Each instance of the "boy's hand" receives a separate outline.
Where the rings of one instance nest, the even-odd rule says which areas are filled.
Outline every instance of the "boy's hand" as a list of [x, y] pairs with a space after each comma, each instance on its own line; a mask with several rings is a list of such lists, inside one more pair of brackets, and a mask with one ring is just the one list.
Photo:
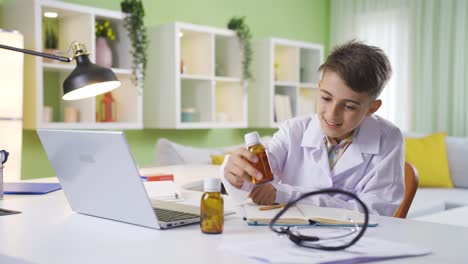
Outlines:
[[253, 201], [254, 202], [261, 205], [271, 205], [275, 204], [276, 196], [276, 190], [273, 185], [269, 183], [266, 183], [261, 185], [257, 186], [254, 187], [249, 196]]
[[251, 177], [255, 177], [255, 178], [260, 180], [262, 177], [261, 173], [250, 164], [249, 161], [253, 163], [258, 162], [258, 157], [245, 148], [238, 148], [231, 154], [226, 165], [224, 169], [224, 176], [231, 184], [237, 188], [241, 188], [245, 181], [251, 182]]

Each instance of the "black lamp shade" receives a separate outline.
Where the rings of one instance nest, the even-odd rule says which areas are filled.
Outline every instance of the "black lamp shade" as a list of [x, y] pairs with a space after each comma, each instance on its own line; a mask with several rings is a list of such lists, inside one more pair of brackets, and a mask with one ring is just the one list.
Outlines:
[[88, 54], [83, 54], [76, 57], [76, 67], [66, 79], [63, 84], [63, 89], [64, 93], [63, 100], [73, 100], [82, 99], [95, 96], [112, 90], [120, 86], [120, 82], [115, 75], [110, 69], [99, 66], [90, 62]]

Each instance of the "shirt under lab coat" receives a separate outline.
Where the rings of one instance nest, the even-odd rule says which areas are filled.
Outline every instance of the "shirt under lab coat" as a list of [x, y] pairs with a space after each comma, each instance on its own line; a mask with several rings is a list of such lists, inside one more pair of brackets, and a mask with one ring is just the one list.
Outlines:
[[[272, 183], [277, 190], [275, 203], [286, 203], [304, 193], [325, 188], [337, 188], [352, 192], [365, 202], [371, 213], [382, 215], [392, 216], [399, 206], [404, 196], [404, 148], [402, 134], [398, 128], [381, 117], [373, 115], [364, 119], [352, 143], [331, 170], [330, 168], [327, 149], [324, 140], [324, 135], [320, 127], [317, 115], [313, 115], [308, 117], [294, 118], [283, 123], [273, 137], [271, 141], [266, 144], [267, 152], [275, 179]], [[324, 195], [308, 197], [305, 202], [321, 206], [344, 208], [354, 210], [361, 210], [359, 204], [347, 196], [340, 195]], [[239, 202], [247, 198], [253, 186], [250, 182], [245, 182], [243, 186], [239, 189], [231, 185], [227, 180], [222, 177], [223, 182], [228, 193]], [[223, 176], [224, 167], [228, 159], [226, 158], [221, 170]]]

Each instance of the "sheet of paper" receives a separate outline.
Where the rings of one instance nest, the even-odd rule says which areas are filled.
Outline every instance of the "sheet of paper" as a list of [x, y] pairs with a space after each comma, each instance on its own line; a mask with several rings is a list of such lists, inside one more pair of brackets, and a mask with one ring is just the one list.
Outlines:
[[144, 182], [145, 187], [149, 197], [152, 199], [154, 199], [166, 201], [182, 201], [183, 199], [181, 192], [177, 186], [172, 182], [174, 181], [151, 181], [149, 182]]
[[423, 248], [410, 245], [382, 240], [368, 237], [364, 237], [354, 245], [346, 250], [338, 251], [326, 251], [301, 247], [297, 246], [286, 237], [280, 237], [273, 234], [271, 238], [259, 240], [250, 238], [242, 241], [237, 238], [232, 240], [224, 239], [218, 249], [224, 251], [229, 254], [239, 255], [260, 262], [265, 263], [357, 263], [373, 261], [396, 258], [421, 256], [431, 254], [430, 250]]

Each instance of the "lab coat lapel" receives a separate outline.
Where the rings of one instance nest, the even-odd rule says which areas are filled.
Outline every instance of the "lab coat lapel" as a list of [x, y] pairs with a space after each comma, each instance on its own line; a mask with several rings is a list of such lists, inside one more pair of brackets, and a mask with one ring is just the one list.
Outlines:
[[337, 175], [355, 167], [359, 165], [364, 161], [363, 157], [363, 153], [371, 154], [375, 154], [379, 153], [380, 137], [380, 127], [374, 115], [369, 117], [365, 118], [361, 125], [360, 125], [358, 133], [351, 144], [348, 148], [343, 154], [336, 164], [333, 170], [333, 175]]
[[333, 175], [337, 175], [342, 173], [359, 165], [363, 162], [363, 158], [358, 144], [353, 143], [349, 145], [349, 146], [343, 154], [336, 164], [333, 169]]
[[316, 162], [318, 166], [327, 177], [328, 178], [330, 179], [331, 177], [331, 173], [329, 161], [328, 157], [328, 153], [325, 146], [324, 147], [324, 143], [322, 148], [316, 150], [318, 159]]
[[307, 127], [301, 142], [301, 146], [309, 151], [309, 155], [313, 156], [313, 160], [327, 178], [331, 178], [331, 172], [328, 159], [328, 154], [325, 147], [324, 142], [324, 135], [320, 128], [320, 126], [317, 115], [313, 115], [310, 122]]

